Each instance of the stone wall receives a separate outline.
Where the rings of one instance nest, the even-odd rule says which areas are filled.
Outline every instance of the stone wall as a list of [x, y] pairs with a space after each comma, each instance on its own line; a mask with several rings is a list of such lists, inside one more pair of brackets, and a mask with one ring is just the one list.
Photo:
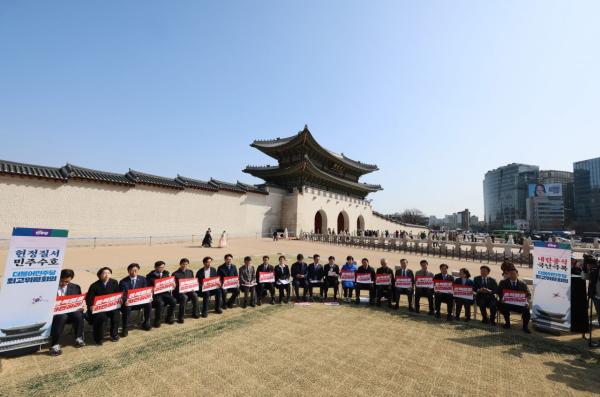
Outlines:
[[56, 182], [40, 179], [0, 176], [0, 202], [2, 206], [0, 213], [0, 236], [10, 236], [13, 226], [60, 228], [68, 229], [71, 237], [106, 237], [161, 236], [203, 234], [208, 227], [212, 228], [214, 238], [225, 229], [230, 236], [247, 237], [271, 233], [271, 228], [279, 225], [281, 217], [283, 190], [269, 187], [269, 194], [249, 193], [243, 194], [224, 191], [214, 192], [193, 189], [177, 190], [138, 184], [134, 187], [70, 180], [66, 183]]
[[161, 237], [202, 235], [209, 226], [213, 231], [213, 238], [217, 239], [223, 230], [227, 231], [230, 237], [252, 237], [269, 235], [274, 228], [287, 228], [290, 234], [313, 231], [315, 226], [315, 214], [320, 211], [324, 221], [324, 231], [331, 228], [337, 231], [337, 220], [340, 212], [344, 220], [344, 228], [353, 233], [357, 231], [359, 218], [364, 229], [393, 231], [402, 230], [416, 234], [427, 228], [415, 228], [397, 224], [373, 214], [371, 202], [307, 187], [291, 193], [275, 187], [267, 187], [269, 194], [248, 192], [244, 194], [220, 190], [216, 192], [185, 188], [180, 190], [141, 184], [125, 186], [72, 179], [65, 183], [42, 179], [16, 177], [0, 175], [0, 237], [9, 237], [13, 227], [39, 227], [68, 229], [71, 238], [98, 238], [107, 243], [116, 244], [121, 239], [151, 236], [159, 241]]

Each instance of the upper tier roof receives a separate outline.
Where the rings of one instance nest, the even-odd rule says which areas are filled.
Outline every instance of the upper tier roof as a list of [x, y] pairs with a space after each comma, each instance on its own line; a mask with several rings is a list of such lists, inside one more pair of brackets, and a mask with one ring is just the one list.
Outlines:
[[249, 166], [242, 171], [266, 180], [274, 180], [280, 178], [285, 178], [295, 174], [307, 173], [327, 182], [349, 189], [353, 191], [357, 191], [365, 196], [369, 193], [375, 192], [382, 189], [381, 185], [376, 185], [351, 181], [346, 179], [335, 176], [322, 170], [313, 163], [306, 154], [302, 161], [287, 167], [282, 168], [278, 166]]
[[296, 135], [284, 138], [280, 138], [268, 140], [255, 140], [251, 146], [274, 158], [279, 159], [278, 154], [284, 150], [300, 146], [304, 147], [309, 150], [314, 151], [334, 162], [339, 163], [351, 170], [360, 175], [372, 172], [378, 170], [377, 165], [363, 163], [359, 161], [351, 159], [342, 154], [335, 153], [321, 146], [314, 138], [306, 125], [305, 128]]

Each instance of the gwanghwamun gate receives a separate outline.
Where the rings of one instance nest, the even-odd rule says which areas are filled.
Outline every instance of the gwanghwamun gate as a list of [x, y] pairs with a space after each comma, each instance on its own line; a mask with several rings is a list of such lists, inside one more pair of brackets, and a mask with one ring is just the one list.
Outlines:
[[231, 237], [253, 237], [270, 235], [276, 230], [287, 230], [291, 236], [304, 232], [326, 233], [330, 231], [354, 234], [362, 230], [382, 230], [411, 232], [415, 235], [428, 229], [392, 221], [374, 210], [366, 195], [382, 190], [382, 186], [359, 182], [362, 176], [378, 170], [378, 166], [351, 159], [323, 148], [306, 127], [297, 134], [286, 138], [255, 141], [250, 145], [278, 161], [276, 165], [248, 166], [242, 171], [264, 180], [264, 184], [229, 183], [214, 179], [200, 180], [181, 175], [171, 178], [148, 174], [131, 169], [125, 174], [100, 171], [69, 164], [59, 168], [0, 160], [0, 237], [10, 235], [13, 227], [37, 227], [67, 229], [71, 240], [92, 238], [113, 243], [129, 240], [133, 242], [142, 236], [169, 237], [200, 235], [209, 227], [216, 233], [226, 230]]

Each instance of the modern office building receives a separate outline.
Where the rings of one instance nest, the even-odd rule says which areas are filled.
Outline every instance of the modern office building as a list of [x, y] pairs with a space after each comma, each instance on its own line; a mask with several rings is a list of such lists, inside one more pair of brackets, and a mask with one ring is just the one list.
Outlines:
[[600, 232], [600, 157], [592, 159], [576, 162], [574, 164], [574, 224], [575, 228], [578, 233], [589, 232]]
[[525, 221], [527, 215], [526, 202], [529, 192], [529, 184], [537, 184], [539, 176], [539, 167], [532, 165], [514, 163], [489, 171], [485, 175], [483, 183], [484, 199], [484, 220], [488, 228], [493, 229], [504, 229], [515, 228], [516, 221]]
[[546, 231], [569, 230], [572, 226], [573, 202], [573, 173], [568, 171], [546, 170], [540, 170], [538, 183], [529, 185], [527, 203], [527, 218], [529, 225], [529, 229], [533, 231]]

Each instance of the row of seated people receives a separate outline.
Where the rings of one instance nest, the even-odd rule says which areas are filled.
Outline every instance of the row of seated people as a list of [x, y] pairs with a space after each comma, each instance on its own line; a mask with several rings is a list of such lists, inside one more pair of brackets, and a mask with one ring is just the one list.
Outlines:
[[[139, 275], [140, 266], [134, 262], [127, 267], [128, 276], [118, 281], [112, 278], [112, 270], [105, 266], [97, 272], [98, 280], [89, 287], [86, 296], [87, 312], [82, 310], [54, 316], [51, 332], [50, 355], [58, 355], [62, 353], [59, 341], [66, 323], [73, 324], [76, 348], [86, 345], [83, 339], [84, 319], [92, 325], [94, 342], [99, 345], [103, 344], [105, 324], [110, 321], [110, 340], [114, 342], [128, 335], [129, 320], [132, 310], [143, 311], [143, 330], [150, 330], [160, 326], [163, 319], [167, 324], [184, 323], [186, 304], [191, 302], [193, 318], [207, 317], [210, 298], [214, 297], [214, 312], [221, 315], [222, 310], [233, 308], [242, 292], [241, 307], [260, 305], [266, 297], [271, 305], [276, 303], [274, 290], [278, 289], [278, 303], [289, 303], [292, 285], [296, 302], [312, 300], [327, 301], [329, 289], [333, 289], [333, 301], [351, 302], [354, 291], [356, 305], [361, 303], [360, 295], [363, 290], [368, 293], [369, 304], [380, 306], [383, 298], [387, 299], [388, 306], [398, 309], [401, 295], [407, 295], [409, 311], [420, 313], [420, 298], [428, 299], [429, 309], [428, 314], [440, 318], [442, 302], [446, 304], [448, 320], [459, 317], [464, 306], [466, 322], [470, 320], [473, 299], [454, 298], [452, 293], [435, 292], [433, 286], [419, 287], [417, 281], [420, 277], [472, 287], [475, 301], [482, 314], [482, 322], [495, 325], [496, 313], [499, 308], [505, 319], [505, 328], [510, 328], [510, 311], [522, 314], [524, 331], [528, 333], [529, 311], [528, 306], [519, 306], [503, 302], [503, 295], [506, 290], [525, 292], [530, 297], [527, 285], [518, 279], [518, 273], [514, 266], [506, 268], [506, 278], [499, 283], [489, 275], [490, 267], [481, 265], [481, 275], [471, 280], [468, 269], [460, 269], [460, 277], [456, 278], [449, 274], [447, 264], [440, 265], [440, 273], [435, 275], [428, 270], [428, 261], [420, 261], [420, 270], [414, 272], [408, 268], [408, 260], [402, 259], [395, 272], [388, 265], [387, 260], [382, 259], [380, 268], [374, 269], [367, 258], [363, 258], [359, 267], [352, 256], [347, 256], [344, 266], [337, 265], [333, 256], [329, 256], [327, 265], [320, 264], [320, 255], [313, 255], [311, 264], [306, 263], [302, 254], [297, 255], [297, 261], [289, 268], [283, 255], [278, 258], [278, 264], [274, 266], [269, 263], [270, 258], [264, 255], [262, 263], [255, 269], [251, 257], [245, 257], [243, 265], [238, 269], [233, 263], [233, 255], [227, 254], [224, 258], [224, 263], [217, 268], [213, 267], [211, 257], [203, 257], [203, 267], [195, 273], [189, 268], [189, 259], [180, 259], [179, 268], [171, 275], [165, 268], [165, 261], [156, 261], [153, 271], [144, 276]], [[156, 281], [173, 275], [176, 287], [171, 291], [154, 294], [152, 302], [134, 306], [126, 306], [126, 297], [129, 290], [153, 286]], [[239, 287], [226, 289], [218, 288], [205, 291], [200, 287], [198, 291], [179, 292], [179, 280], [197, 278], [199, 286], [203, 286], [204, 281], [214, 277], [223, 278], [239, 277]], [[94, 298], [122, 292], [124, 302], [119, 309], [94, 313]], [[61, 274], [57, 296], [81, 295], [81, 288], [72, 282], [74, 274], [73, 270], [65, 269]], [[377, 285], [377, 275], [390, 275], [387, 285]], [[266, 282], [260, 278], [270, 274], [275, 275]], [[199, 305], [199, 295], [203, 297], [201, 311]], [[410, 280], [401, 284], [399, 280]], [[341, 284], [343, 300], [339, 290]], [[121, 332], [119, 336], [119, 321], [121, 325]]]

